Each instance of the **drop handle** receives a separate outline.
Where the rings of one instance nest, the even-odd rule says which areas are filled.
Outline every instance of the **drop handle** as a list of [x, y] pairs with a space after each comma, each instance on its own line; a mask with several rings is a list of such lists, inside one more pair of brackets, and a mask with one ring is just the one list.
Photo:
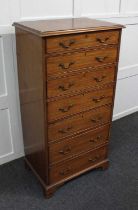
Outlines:
[[107, 43], [105, 42], [109, 40], [109, 37], [105, 37], [107, 38], [102, 39], [104, 38], [99, 38], [95, 39], [98, 40], [96, 41], [102, 44]]
[[90, 139], [90, 142], [95, 143], [102, 139], [102, 136], [100, 135], [98, 136], [94, 139]]
[[70, 125], [69, 127], [61, 129], [58, 130], [59, 133], [64, 134], [68, 133], [69, 131], [73, 129], [72, 125], [71, 127]]
[[70, 109], [74, 107], [74, 104], [71, 104], [66, 107], [60, 108], [59, 107], [59, 111], [63, 113], [68, 112]]
[[73, 82], [72, 82], [68, 83], [68, 84], [65, 88], [65, 85], [59, 85], [58, 89], [63, 90], [61, 91], [66, 91], [70, 89], [71, 87], [75, 85], [75, 83]]
[[75, 44], [76, 41], [75, 40], [71, 40], [67, 43], [69, 44], [63, 43], [65, 42], [60, 42], [59, 45], [60, 46], [65, 49], [69, 49], [67, 48], [71, 47], [71, 45]]
[[63, 149], [59, 151], [60, 154], [65, 155], [71, 152], [71, 147], [68, 146]]
[[92, 98], [92, 100], [96, 103], [100, 102], [106, 97], [104, 95], [96, 98]]
[[106, 76], [104, 75], [100, 77], [94, 77], [94, 80], [97, 82], [102, 82], [104, 78], [105, 80]]
[[69, 69], [71, 65], [72, 66], [74, 63], [75, 65], [75, 62], [71, 62], [69, 63], [60, 63], [59, 66], [60, 67], [63, 69]]
[[90, 158], [88, 159], [89, 161], [94, 163], [95, 162], [100, 159], [100, 155], [95, 156], [94, 158]]
[[64, 176], [70, 173], [71, 171], [71, 167], [69, 167], [59, 172], [59, 174]]
[[93, 118], [91, 120], [92, 123], [100, 123], [102, 121], [102, 117], [98, 117], [97, 119]]
[[96, 57], [96, 60], [99, 62], [103, 62], [109, 57], [107, 56], [99, 56], [101, 57]]

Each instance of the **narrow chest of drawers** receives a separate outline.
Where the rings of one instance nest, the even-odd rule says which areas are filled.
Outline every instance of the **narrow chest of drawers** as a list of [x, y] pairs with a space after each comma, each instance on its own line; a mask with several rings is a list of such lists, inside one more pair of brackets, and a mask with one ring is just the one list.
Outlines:
[[118, 65], [121, 31], [123, 26], [105, 22], [82, 18], [80, 19], [52, 20], [23, 22], [14, 24], [16, 28], [17, 59], [18, 65], [19, 89], [25, 154], [25, 164], [29, 166], [40, 181], [43, 187], [46, 196], [50, 197], [56, 189], [60, 185], [73, 178], [92, 169], [100, 167], [107, 168], [109, 163], [108, 156], [108, 149], [110, 129], [112, 117]]

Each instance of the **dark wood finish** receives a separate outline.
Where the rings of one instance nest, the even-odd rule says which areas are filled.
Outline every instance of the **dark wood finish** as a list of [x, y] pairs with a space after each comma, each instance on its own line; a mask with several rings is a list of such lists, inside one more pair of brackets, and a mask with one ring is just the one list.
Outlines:
[[108, 146], [113, 107], [118, 65], [121, 30], [123, 26], [115, 24], [84, 18], [79, 19], [51, 20], [30, 21], [19, 23], [15, 23], [16, 29], [17, 56], [18, 66], [19, 87], [21, 110], [23, 132], [25, 151], [25, 163], [32, 170], [39, 180], [43, 187], [45, 196], [48, 197], [52, 196], [56, 189], [67, 181], [94, 168], [101, 168], [106, 169], [109, 163], [108, 158]]

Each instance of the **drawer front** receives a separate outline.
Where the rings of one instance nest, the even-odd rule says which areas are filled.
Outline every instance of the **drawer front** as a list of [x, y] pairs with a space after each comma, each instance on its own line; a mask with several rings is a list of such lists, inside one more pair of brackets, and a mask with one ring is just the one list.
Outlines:
[[81, 156], [71, 160], [67, 161], [64, 163], [60, 165], [56, 166], [52, 166], [50, 169], [50, 183], [52, 183], [57, 182], [74, 174], [81, 171], [93, 166], [99, 163], [105, 159], [107, 158], [107, 146], [103, 147], [93, 151], [91, 151]]
[[48, 38], [47, 41], [46, 48], [47, 46], [47, 53], [60, 52], [65, 52], [74, 49], [83, 49], [87, 48], [100, 47], [106, 45], [114, 44], [118, 44], [119, 38], [119, 31], [100, 31], [102, 32], [85, 33], [77, 35], [71, 35], [52, 37]]
[[59, 139], [61, 139], [74, 134], [74, 133], [82, 131], [89, 128], [95, 128], [103, 124], [110, 122], [111, 112], [111, 106], [103, 106], [105, 107], [100, 107], [96, 109], [89, 111], [82, 113], [84, 114], [77, 115], [61, 121], [59, 121], [53, 124], [49, 124], [48, 133], [49, 141], [53, 141]]
[[60, 142], [51, 144], [49, 146], [49, 158], [50, 164], [65, 160], [66, 159], [78, 154], [84, 151], [88, 151], [102, 144], [108, 140], [109, 129], [109, 125], [106, 125], [95, 130], [84, 133], [80, 135], [78, 135], [72, 138], [70, 138]]
[[55, 101], [49, 102], [48, 105], [48, 118], [49, 122], [74, 114], [87, 110], [93, 108], [106, 104], [112, 103], [113, 90], [114, 88], [112, 85], [111, 87], [107, 87], [103, 89], [93, 91], [78, 95], [69, 97]]
[[58, 79], [50, 80], [48, 82], [48, 98], [54, 97], [60, 95], [70, 94], [72, 92], [80, 91], [88, 88], [97, 87], [113, 82], [115, 79], [115, 72], [116, 74], [115, 66], [109, 66], [107, 67], [102, 67], [92, 71], [84, 71], [78, 74], [72, 75], [71, 75], [68, 77], [62, 77]]
[[75, 71], [75, 70], [84, 68], [102, 66], [100, 65], [116, 62], [117, 60], [117, 48], [113, 47], [115, 48], [109, 48], [98, 50], [89, 51], [85, 52], [79, 52], [61, 55], [47, 58], [47, 71], [48, 77], [56, 76], [58, 75], [62, 75], [70, 71]]

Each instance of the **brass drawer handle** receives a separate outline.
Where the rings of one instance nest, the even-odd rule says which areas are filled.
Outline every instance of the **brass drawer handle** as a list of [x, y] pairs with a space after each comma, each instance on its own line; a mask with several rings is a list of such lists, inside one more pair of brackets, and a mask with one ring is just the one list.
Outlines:
[[102, 117], [98, 117], [97, 119], [93, 118], [92, 117], [91, 122], [96, 123], [101, 123], [102, 121]]
[[67, 146], [64, 148], [64, 149], [59, 151], [60, 154], [65, 155], [71, 152], [71, 147]]
[[92, 100], [96, 103], [100, 102], [105, 98], [104, 94], [103, 96], [98, 97], [100, 98], [96, 97], [98, 98], [93, 98]]
[[94, 80], [97, 82], [102, 82], [104, 78], [105, 80], [106, 76], [104, 75], [100, 77], [94, 77]]
[[89, 161], [94, 163], [95, 162], [100, 159], [100, 155], [95, 156], [94, 158], [90, 158], [88, 159]]
[[72, 65], [76, 63], [74, 62], [69, 62], [71, 63], [67, 63], [63, 64], [65, 63], [60, 63], [59, 66], [60, 67], [63, 69], [69, 69], [71, 65], [72, 67]]
[[59, 112], [60, 111], [64, 113], [69, 111], [74, 105], [72, 103], [71, 105], [67, 105], [69, 106], [63, 108], [59, 108]]
[[103, 136], [99, 135], [94, 139], [90, 139], [90, 142], [95, 143], [102, 139], [102, 137]]
[[58, 132], [64, 134], [68, 133], [69, 131], [73, 129], [73, 127], [71, 126], [69, 127], [68, 127], [64, 129], [59, 129]]
[[102, 57], [96, 57], [96, 60], [99, 62], [103, 62], [109, 57], [105, 56], [100, 56]]
[[71, 82], [69, 83], [68, 84], [66, 88], [64, 85], [59, 85], [58, 89], [61, 89], [62, 91], [66, 91], [70, 89], [71, 87], [75, 85], [75, 83]]
[[70, 40], [68, 44], [63, 43], [65, 42], [60, 42], [59, 45], [60, 46], [65, 49], [68, 49], [71, 45], [75, 44], [76, 41], [74, 40]]
[[69, 174], [71, 171], [71, 167], [69, 167], [59, 172], [59, 174], [64, 176]]
[[95, 39], [100, 43], [102, 44], [107, 43], [105, 42], [109, 40], [109, 37], [104, 38], [106, 39], [99, 38]]

